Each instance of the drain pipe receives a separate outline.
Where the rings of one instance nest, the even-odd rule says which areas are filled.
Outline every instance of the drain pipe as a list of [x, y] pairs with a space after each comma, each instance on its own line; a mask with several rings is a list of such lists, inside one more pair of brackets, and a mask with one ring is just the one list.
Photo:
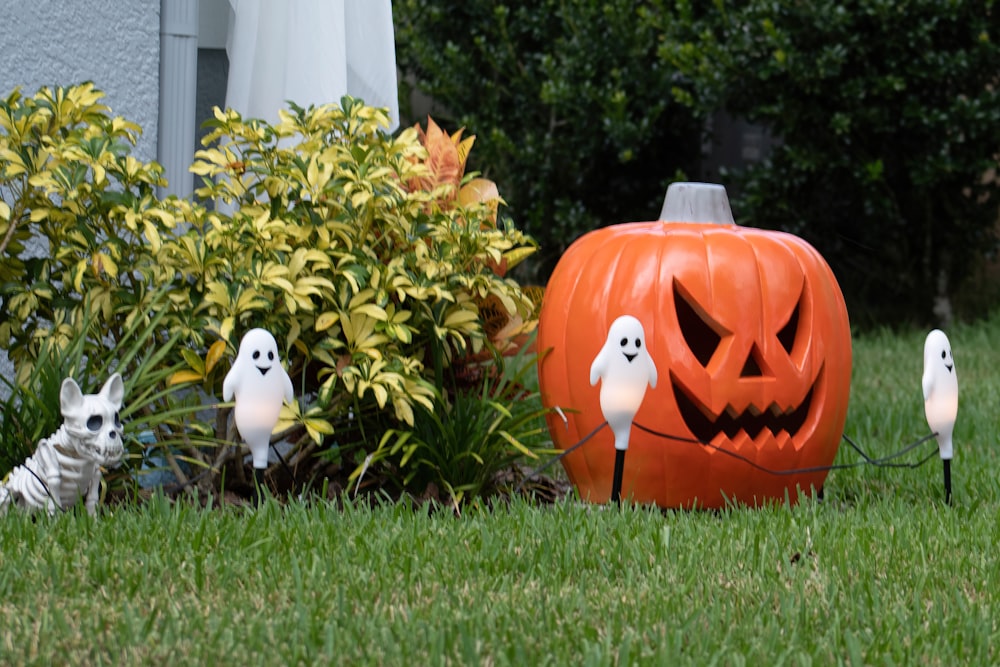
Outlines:
[[194, 159], [195, 141], [195, 115], [197, 84], [197, 61], [199, 10], [198, 0], [160, 0], [160, 55], [159, 110], [157, 152], [158, 160], [163, 167], [168, 186], [159, 190], [160, 197], [172, 194], [184, 198], [189, 198], [193, 191], [193, 176], [188, 170]]

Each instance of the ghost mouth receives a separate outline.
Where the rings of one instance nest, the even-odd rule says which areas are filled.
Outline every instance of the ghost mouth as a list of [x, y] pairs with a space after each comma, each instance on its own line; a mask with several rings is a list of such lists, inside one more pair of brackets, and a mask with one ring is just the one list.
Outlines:
[[263, 376], [267, 374], [271, 367], [256, 367], [257, 369], [261, 374]]
[[637, 354], [633, 354], [623, 353], [623, 354], [629, 363], [630, 363], [639, 355]]
[[746, 434], [751, 440], [755, 440], [763, 432], [774, 437], [785, 431], [791, 438], [795, 436], [802, 427], [810, 412], [813, 395], [812, 387], [796, 408], [784, 410], [776, 403], [772, 403], [763, 410], [753, 406], [739, 413], [732, 406], [728, 406], [718, 415], [714, 415], [708, 410], [704, 408], [681, 386], [674, 379], [672, 383], [676, 402], [681, 416], [690, 433], [703, 443], [710, 443], [721, 432], [732, 442], [741, 432]]

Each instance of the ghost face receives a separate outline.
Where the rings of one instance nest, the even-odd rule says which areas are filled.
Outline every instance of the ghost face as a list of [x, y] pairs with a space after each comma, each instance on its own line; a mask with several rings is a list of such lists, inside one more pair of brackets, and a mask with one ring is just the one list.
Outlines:
[[238, 356], [244, 358], [249, 357], [252, 364], [262, 376], [266, 376], [278, 358], [276, 342], [270, 334], [262, 330], [252, 330], [242, 339]]
[[628, 332], [622, 331], [624, 335], [620, 338], [618, 343], [621, 351], [626, 360], [631, 363], [635, 360], [643, 346], [643, 339], [641, 335], [634, 335], [634, 337], [630, 337], [626, 334], [635, 332]]
[[282, 397], [292, 401], [290, 380], [279, 362], [277, 344], [274, 338], [268, 331], [259, 328], [248, 331], [241, 341], [238, 353], [231, 369], [224, 382], [224, 400], [230, 400], [235, 396], [239, 402], [240, 395], [247, 398], [252, 395], [264, 398], [280, 407]]
[[624, 377], [633, 378], [644, 387], [647, 381], [652, 387], [656, 387], [656, 369], [645, 346], [645, 334], [642, 324], [635, 317], [626, 315], [618, 318], [611, 325], [605, 344], [592, 364], [590, 381], [593, 386], [599, 378], [609, 379]]
[[954, 373], [954, 362], [949, 340], [944, 332], [937, 330], [933, 330], [928, 335], [925, 341], [924, 354], [925, 369], [938, 365], [949, 373]]

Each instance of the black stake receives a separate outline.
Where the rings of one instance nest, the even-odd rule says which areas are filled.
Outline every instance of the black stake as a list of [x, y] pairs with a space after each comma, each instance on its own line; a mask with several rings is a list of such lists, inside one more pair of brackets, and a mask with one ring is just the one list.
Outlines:
[[625, 454], [627, 450], [616, 449], [616, 454], [612, 489], [610, 501], [616, 503], [620, 504], [621, 498], [620, 498], [622, 482]]
[[254, 498], [255, 506], [259, 507], [263, 504], [264, 498], [265, 476], [265, 469], [253, 468]]
[[942, 459], [943, 465], [945, 495], [946, 503], [951, 506], [952, 503], [952, 493], [951, 476], [950, 459]]

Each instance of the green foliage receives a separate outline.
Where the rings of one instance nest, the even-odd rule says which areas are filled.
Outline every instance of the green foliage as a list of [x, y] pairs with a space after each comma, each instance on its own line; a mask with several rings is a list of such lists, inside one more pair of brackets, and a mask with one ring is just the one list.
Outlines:
[[[17, 90], [0, 103], [0, 297], [5, 317], [0, 325], [0, 343], [19, 366], [22, 379], [29, 378], [42, 346], [60, 352], [72, 344], [85, 358], [107, 359], [105, 346], [119, 350], [132, 331], [143, 330], [158, 363], [142, 368], [151, 386], [169, 374], [170, 393], [157, 394], [157, 442], [173, 465], [174, 450], [200, 465], [222, 464], [212, 445], [227, 439], [228, 406], [212, 404], [244, 332], [256, 326], [270, 330], [282, 346], [302, 402], [286, 409], [280, 426], [294, 442], [318, 448], [339, 423], [356, 420], [355, 444], [373, 447], [385, 427], [413, 424], [415, 407], [431, 408], [456, 371], [504, 340], [493, 340], [499, 330], [509, 337], [533, 328], [536, 303], [505, 272], [534, 250], [533, 241], [508, 223], [497, 223], [498, 194], [493, 184], [463, 173], [471, 143], [435, 130], [433, 151], [422, 143], [429, 136], [410, 128], [395, 138], [384, 132], [386, 113], [345, 97], [339, 105], [303, 109], [293, 105], [275, 126], [218, 110], [191, 171], [205, 178], [195, 201], [156, 198], [155, 187], [163, 184], [160, 165], [140, 163], [128, 153], [140, 128], [110, 114], [91, 83], [22, 97]], [[122, 361], [123, 376], [135, 369]], [[31, 248], [30, 238], [48, 247]], [[207, 398], [206, 411], [194, 410]]]
[[[161, 237], [172, 229], [175, 216], [156, 199], [155, 186], [164, 184], [160, 165], [138, 161], [129, 153], [140, 130], [135, 124], [109, 115], [109, 109], [98, 101], [104, 95], [89, 83], [67, 88], [44, 88], [28, 99], [16, 90], [0, 102], [0, 257], [0, 297], [3, 303], [3, 319], [0, 323], [0, 346], [20, 365], [22, 374], [29, 372], [42, 340], [52, 336], [60, 348], [81, 331], [84, 310], [98, 315], [95, 341], [117, 341], [137, 317], [147, 319], [154, 313], [151, 248], [157, 249]], [[31, 247], [31, 236], [44, 245], [41, 249]]]
[[285, 346], [293, 370], [315, 369], [321, 401], [335, 414], [364, 401], [392, 410], [397, 421], [412, 424], [414, 406], [432, 407], [435, 388], [442, 388], [444, 369], [465, 356], [480, 351], [488, 341], [480, 310], [488, 302], [498, 300], [507, 315], [528, 317], [534, 305], [513, 280], [501, 277], [492, 267], [530, 248], [530, 240], [512, 227], [497, 228], [488, 203], [448, 203], [449, 187], [426, 189], [419, 185], [428, 174], [427, 153], [413, 128], [394, 138], [379, 129], [388, 123], [384, 112], [345, 97], [342, 104], [303, 109], [293, 106], [276, 126], [219, 110], [191, 171], [206, 177], [198, 195], [218, 203], [215, 212], [198, 205], [188, 208], [189, 232], [163, 243], [158, 260], [182, 276], [171, 296], [184, 309], [184, 317], [174, 322], [196, 346], [222, 339], [234, 353], [243, 332], [255, 326], [269, 329]]
[[456, 392], [450, 400], [436, 393], [432, 410], [422, 406], [417, 410], [412, 428], [388, 430], [381, 439], [379, 446], [352, 475], [359, 485], [370, 466], [380, 466], [402, 488], [418, 495], [424, 494], [432, 484], [456, 504], [490, 495], [500, 487], [499, 474], [509, 470], [519, 460], [525, 458], [538, 459], [538, 452], [549, 451], [546, 425], [534, 368], [535, 355], [522, 352], [499, 366], [489, 365], [476, 368], [482, 374], [479, 393], [469, 390]]
[[1000, 198], [995, 172], [1000, 142], [1000, 32], [995, 2], [941, 2], [937, 0], [857, 0], [850, 2], [773, 3], [768, 1], [716, 2], [709, 7], [682, 0], [675, 16], [663, 16], [676, 35], [660, 48], [665, 61], [686, 75], [674, 94], [707, 114], [719, 108], [766, 126], [782, 142], [769, 159], [736, 178], [734, 209], [745, 224], [790, 230], [810, 240], [832, 264], [854, 314], [891, 320], [903, 317], [929, 320], [934, 296], [953, 296], [984, 254], [994, 249]]
[[675, 71], [655, 55], [666, 33], [654, 20], [667, 6], [663, 1], [547, 0], [530, 4], [492, 1], [404, 0], [394, 3], [398, 64], [415, 79], [416, 87], [427, 94], [460, 125], [472, 128], [479, 134], [474, 166], [496, 181], [519, 221], [539, 242], [548, 270], [568, 245], [582, 233], [610, 223], [652, 219], [659, 211], [667, 184], [681, 171], [693, 171], [700, 147], [699, 127], [691, 113], [673, 101], [668, 93]]

